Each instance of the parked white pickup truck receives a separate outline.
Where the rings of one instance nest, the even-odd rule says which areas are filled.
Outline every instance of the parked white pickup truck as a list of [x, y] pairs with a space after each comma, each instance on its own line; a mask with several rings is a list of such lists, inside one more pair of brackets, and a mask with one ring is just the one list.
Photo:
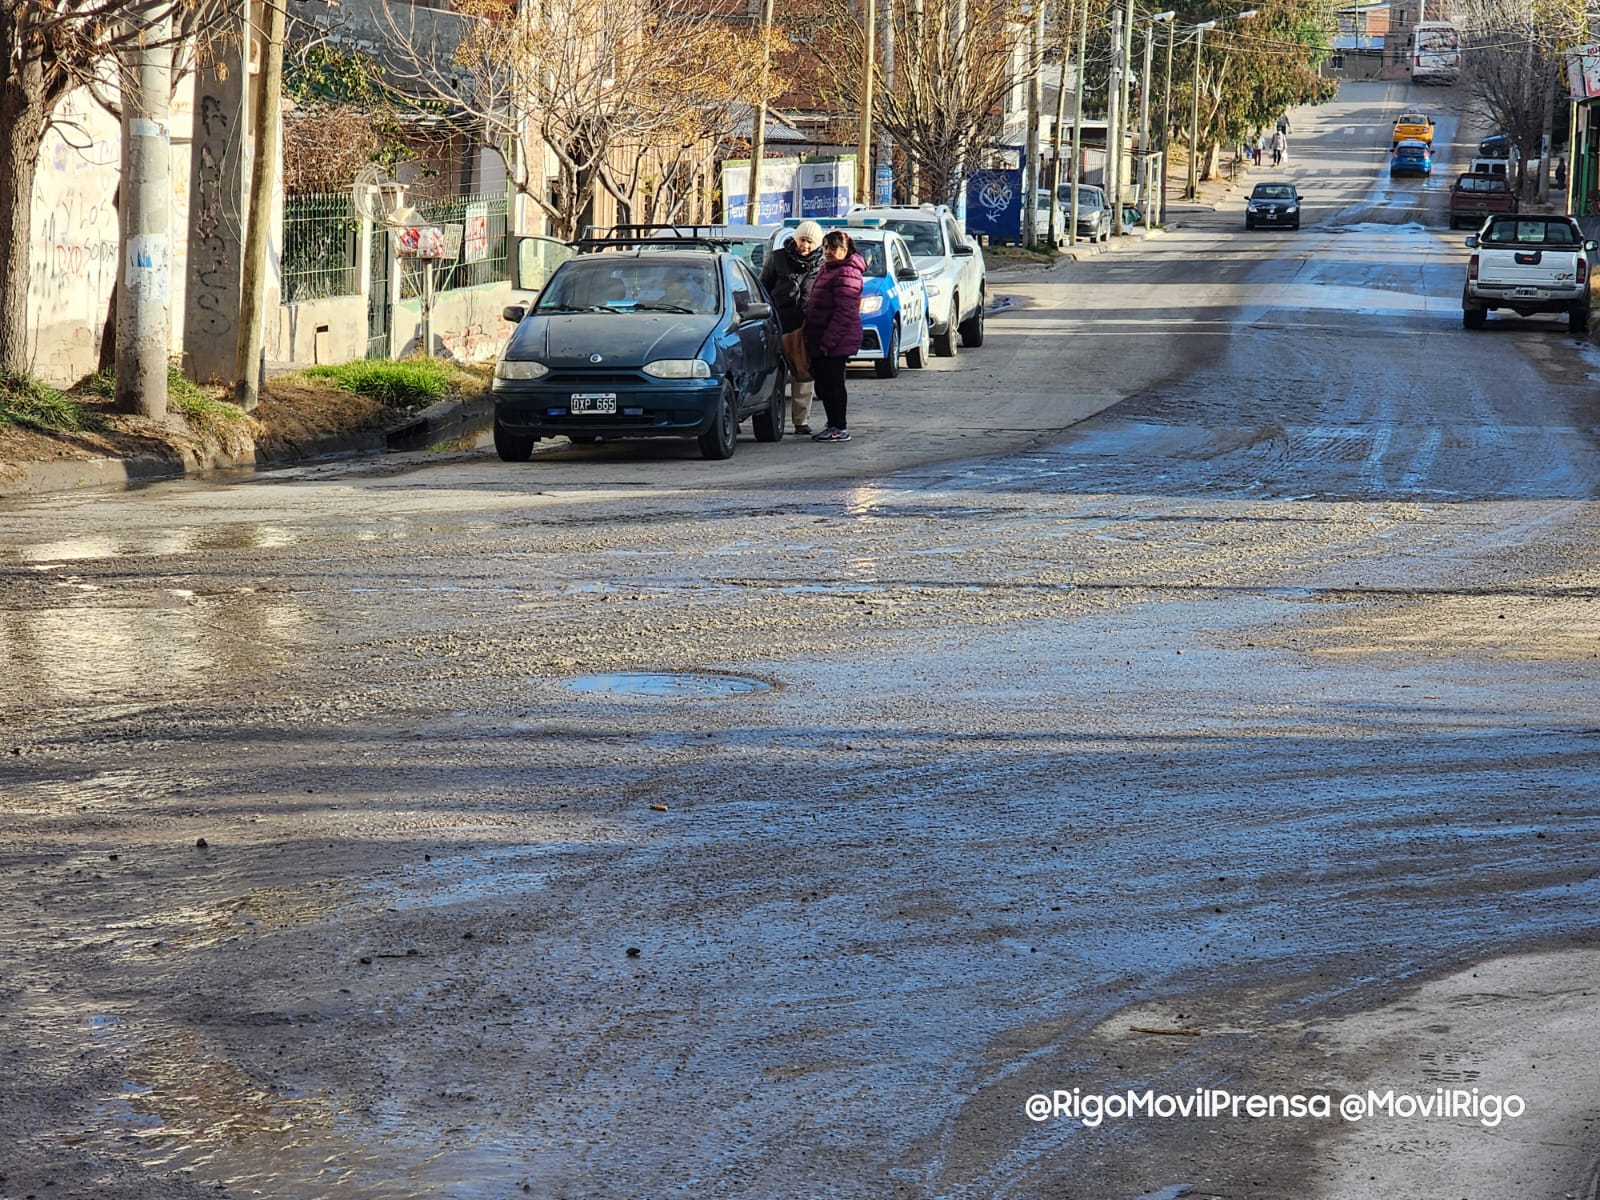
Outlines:
[[1472, 251], [1462, 298], [1463, 326], [1468, 329], [1482, 328], [1490, 309], [1510, 309], [1523, 317], [1539, 313], [1566, 313], [1570, 333], [1587, 334], [1590, 314], [1589, 256], [1597, 250], [1597, 242], [1585, 239], [1579, 226], [1571, 217], [1554, 215], [1508, 214], [1490, 218], [1479, 233], [1465, 240]]

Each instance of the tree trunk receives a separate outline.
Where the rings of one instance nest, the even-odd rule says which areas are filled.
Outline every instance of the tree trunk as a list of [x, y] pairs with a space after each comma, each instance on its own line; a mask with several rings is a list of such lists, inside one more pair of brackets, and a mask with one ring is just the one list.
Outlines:
[[0, 373], [25, 374], [31, 366], [28, 323], [28, 297], [31, 278], [31, 232], [32, 202], [44, 122], [43, 73], [37, 60], [26, 60], [19, 71], [0, 82]]

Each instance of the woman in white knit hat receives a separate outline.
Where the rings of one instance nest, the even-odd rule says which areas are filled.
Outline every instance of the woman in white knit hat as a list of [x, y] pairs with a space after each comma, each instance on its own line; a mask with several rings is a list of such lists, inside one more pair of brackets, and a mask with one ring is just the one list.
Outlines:
[[813, 400], [813, 383], [804, 337], [806, 303], [822, 263], [822, 229], [816, 221], [806, 219], [798, 225], [788, 241], [768, 255], [762, 269], [761, 280], [772, 300], [782, 333], [782, 348], [790, 373], [791, 415], [795, 434], [810, 435], [809, 416]]

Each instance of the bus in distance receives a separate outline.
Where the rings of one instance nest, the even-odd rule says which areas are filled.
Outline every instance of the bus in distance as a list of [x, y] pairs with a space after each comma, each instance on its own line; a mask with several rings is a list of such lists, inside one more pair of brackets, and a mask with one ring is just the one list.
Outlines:
[[1454, 23], [1446, 21], [1422, 21], [1413, 27], [1411, 41], [1411, 77], [1413, 82], [1421, 84], [1454, 84], [1459, 76], [1461, 61], [1461, 42], [1459, 30]]

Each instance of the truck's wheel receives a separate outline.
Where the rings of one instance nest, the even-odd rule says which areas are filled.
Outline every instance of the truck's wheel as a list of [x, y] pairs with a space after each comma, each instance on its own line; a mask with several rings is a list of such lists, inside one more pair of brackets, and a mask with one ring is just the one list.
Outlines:
[[1586, 306], [1574, 306], [1568, 312], [1568, 323], [1569, 333], [1581, 336], [1587, 335], [1589, 328], [1590, 309]]
[[1464, 305], [1462, 312], [1463, 325], [1465, 329], [1474, 330], [1483, 328], [1485, 324], [1487, 313], [1484, 308]]

